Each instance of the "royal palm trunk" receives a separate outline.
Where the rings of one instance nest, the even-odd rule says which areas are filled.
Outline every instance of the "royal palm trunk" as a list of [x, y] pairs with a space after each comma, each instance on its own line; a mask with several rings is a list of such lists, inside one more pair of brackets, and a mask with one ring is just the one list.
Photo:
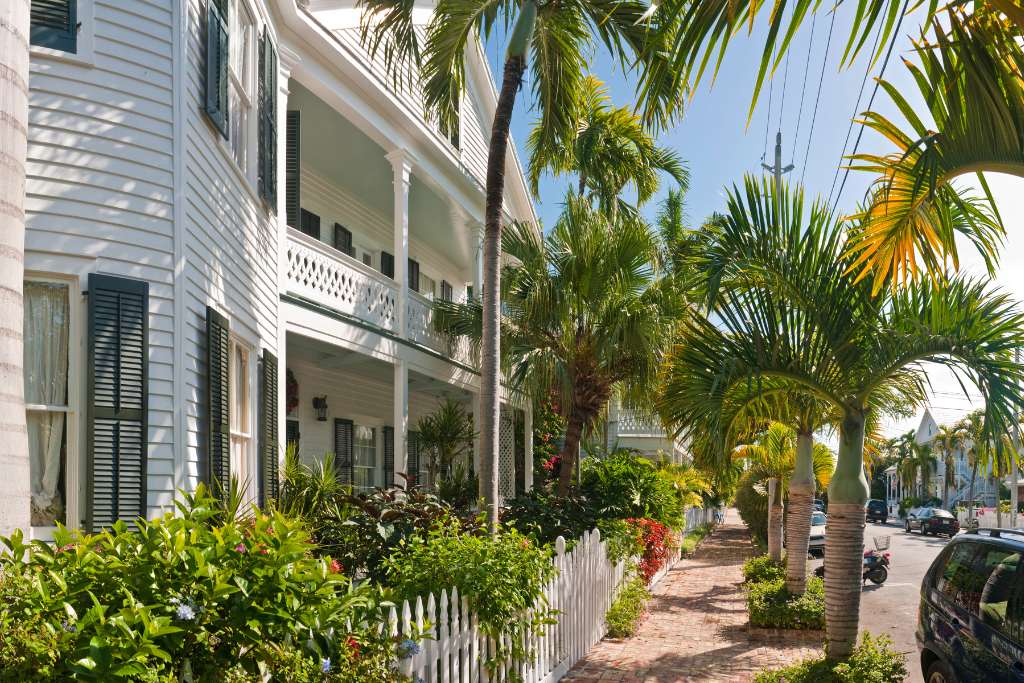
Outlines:
[[826, 641], [828, 656], [834, 660], [848, 657], [855, 645], [858, 632], [864, 540], [865, 506], [869, 493], [869, 487], [863, 470], [864, 414], [862, 410], [851, 410], [844, 418], [840, 430], [840, 439], [837, 466], [829, 487], [829, 506], [826, 529], [825, 575]]
[[510, 38], [501, 87], [497, 100], [488, 152], [483, 256], [480, 424], [481, 446], [480, 492], [487, 506], [488, 521], [491, 533], [496, 535], [500, 510], [499, 489], [500, 472], [499, 451], [500, 397], [500, 258], [505, 171], [511, 118], [526, 67], [526, 54], [536, 18], [536, 5], [528, 0], [524, 4]]
[[0, 5], [0, 468], [4, 482], [0, 490], [0, 534], [9, 535], [15, 528], [28, 529], [30, 522], [30, 471], [24, 395], [23, 360], [23, 294], [25, 225], [24, 202], [25, 196], [28, 114], [30, 0], [4, 0]]
[[768, 479], [768, 498], [767, 539], [769, 555], [774, 562], [781, 562], [782, 558], [783, 523], [783, 508], [781, 498], [781, 483], [777, 478]]
[[806, 588], [807, 566], [807, 556], [815, 487], [815, 481], [813, 463], [813, 436], [811, 432], [798, 431], [797, 438], [795, 464], [789, 485], [789, 506], [785, 527], [787, 556], [787, 590], [792, 594], [802, 594]]

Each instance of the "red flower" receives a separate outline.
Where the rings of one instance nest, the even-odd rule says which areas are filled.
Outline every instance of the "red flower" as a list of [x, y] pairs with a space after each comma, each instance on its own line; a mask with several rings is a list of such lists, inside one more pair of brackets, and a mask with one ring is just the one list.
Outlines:
[[352, 650], [354, 656], [358, 657], [360, 650], [360, 645], [356, 639], [350, 635], [346, 639], [346, 644], [350, 650]]
[[344, 569], [342, 564], [337, 560], [332, 558], [330, 562], [330, 569], [332, 573], [341, 574]]

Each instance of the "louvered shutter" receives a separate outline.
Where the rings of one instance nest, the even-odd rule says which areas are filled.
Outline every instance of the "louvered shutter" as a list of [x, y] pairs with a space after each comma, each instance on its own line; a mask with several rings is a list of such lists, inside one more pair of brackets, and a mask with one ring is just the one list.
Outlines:
[[408, 283], [409, 289], [415, 292], [419, 292], [420, 267], [418, 262], [410, 258], [408, 261]]
[[278, 64], [276, 51], [270, 37], [269, 30], [265, 27], [259, 47], [259, 92], [258, 96], [259, 108], [258, 177], [259, 192], [271, 209], [276, 211], [277, 191], [277, 135], [276, 122], [277, 100], [277, 80]]
[[395, 448], [394, 429], [390, 426], [383, 426], [383, 462], [384, 474], [383, 478], [384, 484], [384, 488], [390, 488], [394, 486], [395, 480]]
[[265, 349], [262, 355], [259, 435], [261, 491], [261, 505], [265, 507], [272, 501], [276, 499], [278, 494], [279, 454], [278, 446], [279, 434], [278, 407], [279, 388], [278, 377], [278, 361], [275, 355]]
[[77, 0], [32, 0], [30, 14], [30, 42], [34, 45], [72, 53], [77, 52]]
[[300, 111], [288, 111], [286, 118], [285, 173], [286, 215], [287, 225], [297, 229], [301, 229], [300, 194]]
[[205, 110], [212, 123], [225, 138], [229, 138], [228, 113], [228, 81], [229, 43], [226, 1], [209, 0], [207, 8], [206, 73], [206, 83]]
[[295, 448], [298, 449], [300, 441], [300, 424], [298, 420], [286, 420], [286, 444], [290, 446], [290, 445], [294, 444]]
[[420, 469], [419, 454], [419, 432], [415, 431], [410, 431], [408, 435], [408, 454], [406, 471], [408, 486], [410, 489], [419, 485], [419, 473]]
[[380, 267], [381, 273], [390, 278], [394, 279], [394, 256], [388, 252], [383, 251], [381, 252]]
[[453, 301], [453, 288], [451, 284], [444, 280], [442, 280], [441, 285], [441, 299], [444, 301], [449, 302]]
[[336, 418], [334, 422], [335, 466], [336, 475], [340, 483], [350, 486], [354, 484], [354, 424], [352, 420]]
[[352, 257], [355, 257], [355, 252], [353, 244], [353, 233], [339, 223], [334, 223], [334, 248]]
[[211, 307], [207, 307], [207, 391], [208, 429], [207, 477], [211, 490], [215, 493], [230, 491], [230, 350], [229, 324], [228, 319]]
[[300, 231], [318, 240], [320, 239], [320, 216], [304, 209], [301, 209], [301, 215], [299, 227]]
[[118, 520], [130, 522], [145, 514], [146, 504], [148, 364], [148, 282], [90, 273], [88, 280], [88, 385], [89, 399], [87, 409], [87, 526], [92, 532], [109, 527]]
[[466, 299], [468, 303], [473, 301], [473, 296], [474, 292], [473, 287], [471, 284], [467, 285], [466, 292]]

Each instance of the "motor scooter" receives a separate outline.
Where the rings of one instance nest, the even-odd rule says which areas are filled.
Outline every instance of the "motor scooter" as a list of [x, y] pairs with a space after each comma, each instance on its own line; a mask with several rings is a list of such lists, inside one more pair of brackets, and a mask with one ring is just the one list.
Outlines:
[[[891, 555], [887, 551], [890, 545], [890, 536], [882, 536], [874, 538], [875, 549], [868, 549], [864, 551], [863, 560], [862, 583], [869, 581], [876, 585], [882, 585], [887, 579]], [[821, 578], [825, 577], [825, 566], [823, 564], [815, 570], [815, 575]]]

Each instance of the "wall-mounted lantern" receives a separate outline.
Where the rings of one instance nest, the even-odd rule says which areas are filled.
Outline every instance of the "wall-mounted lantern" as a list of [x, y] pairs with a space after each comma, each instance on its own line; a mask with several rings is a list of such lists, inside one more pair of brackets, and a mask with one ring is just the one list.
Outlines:
[[328, 406], [326, 400], [326, 395], [323, 396], [315, 397], [312, 400], [314, 410], [315, 410], [318, 421], [327, 421], [327, 416]]

